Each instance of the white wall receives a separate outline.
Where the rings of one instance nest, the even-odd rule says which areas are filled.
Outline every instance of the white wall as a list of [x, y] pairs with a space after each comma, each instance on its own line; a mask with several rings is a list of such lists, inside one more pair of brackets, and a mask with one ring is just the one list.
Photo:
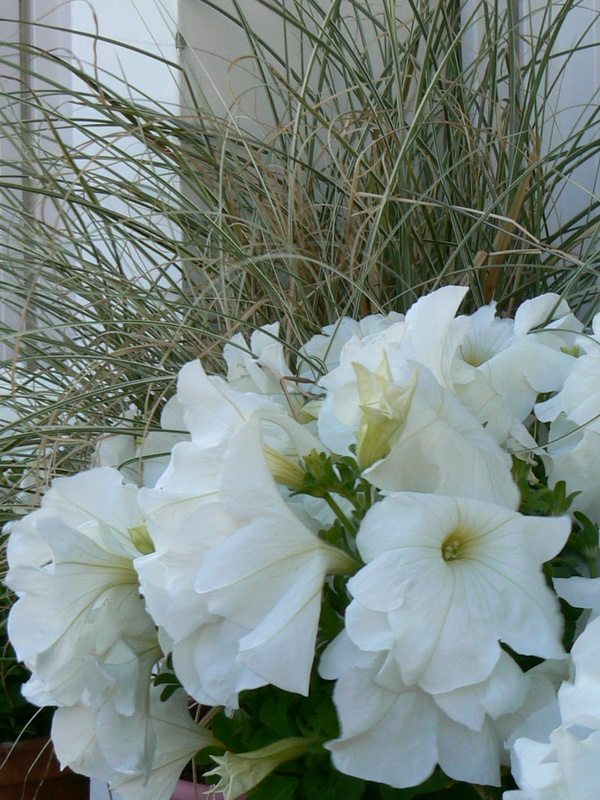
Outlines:
[[[69, 53], [76, 62], [89, 69], [97, 69], [121, 90], [125, 80], [150, 102], [164, 105], [169, 112], [180, 108], [180, 83], [177, 70], [129, 49], [95, 38], [95, 34], [127, 44], [176, 63], [181, 59], [195, 77], [199, 89], [215, 112], [234, 115], [237, 121], [270, 120], [270, 113], [260, 86], [261, 75], [244, 32], [233, 24], [227, 24], [219, 13], [200, 0], [20, 0], [0, 0], [0, 16], [14, 19], [12, 23], [0, 21], [0, 38], [13, 42], [19, 37], [18, 12], [29, 7], [32, 20], [41, 24], [30, 29], [34, 45], [63, 54]], [[549, 150], [581, 123], [582, 110], [589, 101], [597, 102], [600, 79], [600, 48], [596, 45], [573, 57], [553, 94], [553, 100], [547, 111], [547, 132], [543, 146]], [[242, 6], [250, 24], [279, 52], [287, 51], [289, 62], [297, 69], [308, 53], [300, 54], [297, 38], [256, 0], [242, 0]], [[591, 193], [598, 191], [598, 158], [578, 169], [568, 182], [564, 180], [556, 196], [557, 214], [564, 217], [588, 206]], [[595, 16], [600, 7], [600, 0], [589, 0], [571, 11], [555, 50], [567, 50], [579, 41], [583, 32], [588, 43], [600, 42], [600, 25]], [[534, 21], [523, 25], [523, 52], [526, 57], [528, 37], [537, 35], [536, 25], [545, 12], [547, 0], [488, 0], [492, 2], [516, 2], [523, 16]], [[2, 85], [9, 86], [19, 77], [17, 64], [2, 70]], [[69, 76], [44, 62], [45, 75], [67, 83]], [[10, 141], [0, 141], [0, 157], [8, 161], [16, 154]], [[465, 41], [465, 55], [476, 49], [478, 28], [474, 27]], [[396, 11], [399, 18], [408, 19], [411, 13], [407, 0], [397, 0]], [[224, 10], [233, 11], [233, 0], [218, 0]], [[381, 13], [384, 0], [372, 0], [374, 11]], [[554, 14], [560, 10], [562, 0], [555, 0], [552, 7]], [[598, 138], [596, 126], [585, 134], [590, 138]], [[466, 0], [466, 15], [476, 1]], [[321, 0], [324, 9], [330, 8], [331, 0]], [[42, 26], [71, 29], [71, 33]], [[132, 139], [130, 146], [133, 153], [138, 145]], [[555, 71], [561, 66], [560, 59], [555, 59]], [[349, 12], [351, 0], [343, 0]], [[7, 314], [0, 304], [0, 314]]]
[[[177, 0], [0, 0], [0, 40], [10, 43], [27, 42], [36, 47], [70, 59], [73, 64], [94, 72], [118, 92], [125, 93], [125, 82], [136, 88], [129, 90], [147, 102], [165, 107], [167, 113], [177, 113], [180, 99], [178, 70], [165, 64], [164, 59], [178, 63], [177, 36]], [[69, 71], [44, 58], [21, 56], [9, 46], [0, 49], [0, 57], [11, 59], [13, 64], [0, 68], [0, 80], [4, 91], [13, 91], [20, 87], [44, 93], [52, 80], [67, 87], [80, 88]], [[11, 165], [0, 168], [5, 176], [9, 173], [18, 175], [19, 155], [9, 138], [0, 139], [0, 160]], [[0, 318], [12, 326], [19, 324], [19, 315], [10, 311], [1, 298], [7, 299], [7, 288], [0, 291]], [[35, 206], [35, 212], [52, 224], [55, 220], [55, 209], [50, 202], [40, 201]], [[52, 104], [68, 117], [71, 104], [66, 93], [52, 98]], [[0, 113], [11, 113], [12, 118], [30, 114], [25, 104], [21, 109], [17, 102], [12, 109], [0, 108]], [[77, 147], [85, 138], [74, 131], [66, 132], [63, 128], [61, 136]], [[136, 153], [137, 141], [120, 139], [120, 145], [132, 153]], [[131, 271], [139, 274], [144, 272], [144, 266], [132, 258]], [[32, 209], [35, 202], [32, 195], [24, 193], [23, 197]], [[0, 357], [7, 358], [9, 349], [0, 343]], [[161, 59], [154, 59], [137, 52], [135, 48], [146, 53], [159, 55]], [[28, 75], [29, 70], [40, 72], [40, 79]], [[90, 160], [95, 156], [89, 147], [86, 152]], [[117, 41], [131, 47], [117, 46]]]
[[[261, 61], [255, 57], [245, 32], [241, 27], [227, 20], [219, 11], [209, 7], [201, 0], [179, 0], [180, 27], [186, 46], [183, 52], [183, 63], [195, 77], [200, 91], [214, 113], [232, 114], [238, 119], [269, 121], [271, 117], [261, 84]], [[310, 46], [301, 53], [298, 34], [292, 26], [283, 24], [280, 16], [268, 10], [257, 0], [242, 0], [241, 5], [249, 27], [254, 30], [279, 54], [286, 54], [287, 63], [302, 76], [302, 65], [310, 62]], [[351, 1], [342, 0], [340, 13], [347, 23], [347, 37], [352, 40], [354, 22]], [[413, 16], [408, 0], [396, 0], [395, 11], [398, 20], [408, 20]], [[225, 12], [237, 17], [233, 0], [217, 0], [217, 5]], [[374, 15], [383, 15], [384, 0], [371, 0]], [[319, 0], [325, 14], [332, 7], [332, 0]], [[267, 56], [270, 63], [283, 72], [275, 57]], [[310, 23], [308, 12], [310, 4], [306, 3], [307, 19]], [[317, 26], [313, 21], [311, 28], [316, 31]]]
[[[102, 81], [121, 95], [130, 95], [148, 105], [163, 109], [166, 115], [180, 112], [180, 75], [178, 70], [177, 27], [177, 0], [121, 0], [117, 3], [103, 0], [70, 0], [70, 27], [74, 32], [71, 43], [74, 56], [86, 70], [97, 70]], [[150, 266], [140, 262], [138, 253], [129, 254], [125, 242], [121, 256], [122, 264], [131, 279], [145, 281]], [[119, 149], [132, 156], [145, 151], [144, 145], [134, 137], [124, 137], [120, 128], [105, 128], [104, 133], [105, 140], [116, 137]], [[118, 167], [124, 179], [134, 181], [136, 174], [131, 162]], [[128, 214], [128, 209], [121, 201], [104, 199], [103, 203], [119, 213]], [[152, 220], [154, 225], [166, 225], [164, 218], [157, 215]], [[86, 153], [91, 160], [94, 156], [93, 149], [87, 144]], [[86, 139], [82, 133], [73, 144], [78, 145]], [[99, 239], [96, 245], [103, 251], [104, 243]], [[102, 152], [102, 146], [98, 144], [98, 152]]]
[[[243, 30], [226, 21], [219, 12], [209, 7], [201, 0], [179, 0], [179, 19], [186, 46], [183, 52], [183, 61], [194, 76], [209, 105], [214, 111], [232, 115], [247, 126], [254, 120], [270, 122], [271, 118], [261, 85], [260, 72]], [[588, 0], [570, 11], [554, 48], [555, 52], [565, 51], [577, 44], [598, 44], [571, 58], [553, 93], [547, 110], [547, 131], [543, 147], [548, 151], [582, 125], [585, 105], [599, 100], [600, 70], [600, 25], [597, 18], [600, 7], [600, 0]], [[591, 194], [598, 190], [598, 158], [581, 167], [559, 187], [556, 196], [557, 216], [564, 218], [588, 206]], [[287, 47], [291, 63], [296, 66], [301, 62], [298, 47], [293, 35], [283, 29], [281, 21], [255, 0], [243, 0], [242, 7], [250, 24], [281, 53]], [[503, 4], [513, 3], [516, 13], [522, 16], [523, 56], [527, 58], [528, 38], [536, 36], [548, 4], [547, 0], [489, 0], [490, 3]], [[467, 63], [477, 51], [483, 24], [481, 18], [468, 28], [463, 47], [463, 54]], [[408, 20], [412, 13], [407, 0], [398, 0], [395, 13], [400, 20]], [[463, 18], [469, 19], [479, 0], [465, 0]], [[235, 14], [233, 0], [217, 0], [220, 8]], [[555, 76], [564, 64], [564, 59], [556, 58], [552, 62]], [[383, 0], [372, 0], [373, 11], [381, 13]], [[554, 0], [552, 12], [556, 14], [561, 7], [563, 0]], [[588, 140], [599, 135], [597, 126], [587, 133]], [[322, 8], [330, 8], [330, 0], [322, 0]], [[584, 41], [579, 41], [586, 30]]]
[[[0, 47], [0, 58], [11, 63], [3, 63], [0, 67], [0, 87], [3, 91], [13, 91], [19, 87], [19, 61], [14, 50], [8, 44]], [[0, 21], [0, 41], [8, 43], [17, 43], [19, 39], [19, 0], [2, 0], [2, 15], [12, 21]], [[8, 164], [17, 158], [17, 151], [9, 137], [0, 137], [0, 180], [7, 177], [13, 172]], [[0, 320], [14, 328], [18, 323], [18, 315], [10, 310], [5, 303], [7, 299], [7, 289], [0, 287]], [[0, 107], [0, 113], [11, 116], [20, 114], [20, 110], [17, 106], [9, 109]], [[0, 358], [8, 358], [9, 351], [8, 346], [0, 342]], [[0, 259], [7, 256], [7, 252], [0, 247]], [[4, 284], [5, 278], [4, 273], [0, 269], [0, 279]]]
[[[177, 21], [177, 0], [121, 0], [114, 2], [107, 0], [73, 0], [69, 3], [70, 27], [75, 31], [92, 34], [97, 33], [101, 36], [177, 63], [178, 59], [176, 43]], [[178, 74], [159, 60], [154, 60], [133, 50], [106, 42], [75, 35], [72, 40], [72, 48], [75, 55], [82, 63], [100, 68], [104, 79], [109, 75], [115, 75], [115, 85], [120, 79], [130, 82], [141, 94], [176, 110], [178, 105]]]
[[[551, 92], [545, 115], [545, 139], [542, 146], [543, 153], [550, 151], [571, 137], [574, 132], [583, 132], [582, 142], [588, 143], [600, 138], [600, 126], [597, 120], [591, 125], [586, 124], [590, 113], [589, 104], [597, 108], [600, 98], [600, 0], [587, 0], [571, 8], [565, 18], [553, 49], [557, 57], [552, 59], [550, 73], [554, 86]], [[555, 193], [558, 217], [564, 218], [588, 207], [592, 196], [597, 195], [600, 188], [599, 176], [600, 158], [595, 156], [572, 173], [569, 180], [563, 180]], [[547, 24], [549, 13], [545, 0], [518, 0], [522, 18], [526, 20], [523, 24], [523, 45], [525, 57], [528, 52], [528, 40], [538, 38], [540, 25]], [[550, 12], [555, 19], [563, 7], [562, 0], [554, 0]], [[574, 48], [578, 52], [570, 53]]]

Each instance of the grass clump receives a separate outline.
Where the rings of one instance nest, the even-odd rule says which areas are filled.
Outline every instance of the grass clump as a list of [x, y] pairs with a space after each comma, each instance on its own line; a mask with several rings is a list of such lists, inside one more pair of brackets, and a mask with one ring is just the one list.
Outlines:
[[[334, 1], [325, 10], [318, 1], [259, 0], [279, 20], [286, 45], [279, 51], [252, 27], [237, 0], [222, 22], [246, 34], [248, 55], [243, 68], [255, 70], [262, 117], [250, 120], [242, 113], [243, 97], [224, 114], [209, 109], [193, 77], [193, 59], [182, 66], [165, 62], [165, 69], [178, 71], [184, 104], [177, 113], [95, 69], [29, 48], [32, 66], [28, 81], [4, 85], [0, 126], [17, 148], [17, 158], [1, 165], [2, 291], [15, 319], [0, 329], [6, 355], [0, 374], [4, 424], [0, 439], [6, 519], [35, 505], [51, 477], [89, 466], [97, 438], [110, 430], [139, 436], [158, 426], [160, 409], [182, 364], [200, 355], [219, 370], [220, 344], [237, 331], [248, 333], [266, 322], [280, 320], [280, 335], [294, 360], [299, 342], [341, 316], [405, 310], [419, 295], [447, 282], [470, 285], [471, 308], [494, 299], [506, 314], [524, 299], [549, 289], [564, 295], [580, 315], [589, 320], [597, 307], [598, 199], [559, 217], [555, 208], [561, 189], [598, 154], [598, 106], [592, 102], [582, 111], [577, 128], [559, 140], [550, 137], [553, 94], [584, 39], [567, 54], [558, 52], [559, 35], [580, 0], [552, 4], [526, 21], [514, 19], [510, 2], [410, 2], [410, 13], [399, 16], [390, 0], [376, 7], [366, 0]], [[5, 57], [5, 67], [19, 59], [17, 48]], [[61, 68], [65, 83], [45, 77]]]

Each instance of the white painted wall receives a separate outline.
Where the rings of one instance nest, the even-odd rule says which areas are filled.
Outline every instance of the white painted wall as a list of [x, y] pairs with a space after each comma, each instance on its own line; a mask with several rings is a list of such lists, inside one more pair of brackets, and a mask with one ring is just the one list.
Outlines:
[[[14, 91], [19, 85], [19, 61], [9, 43], [17, 43], [19, 39], [19, 26], [17, 21], [19, 14], [19, 0], [2, 0], [2, 15], [12, 21], [0, 20], [0, 41], [8, 43], [0, 47], [0, 58], [11, 63], [3, 63], [0, 67], [0, 85], [3, 91]], [[17, 152], [12, 141], [7, 137], [0, 137], [0, 180], [7, 177], [12, 171], [10, 167], [4, 165], [17, 159]], [[8, 290], [0, 287], [0, 320], [14, 328], [19, 324], [19, 315], [8, 309], [6, 302], [8, 298]], [[0, 113], [12, 116], [20, 113], [18, 107], [11, 108], [0, 108]], [[7, 358], [9, 354], [9, 347], [0, 341], [0, 358]], [[0, 279], [4, 284], [6, 276], [0, 269]], [[7, 254], [0, 246], [0, 259]]]
[[[148, 105], [163, 109], [166, 115], [179, 113], [180, 103], [177, 38], [177, 0], [121, 0], [117, 3], [104, 0], [73, 0], [69, 3], [72, 52], [78, 62], [87, 70], [97, 70], [102, 81], [121, 95], [130, 96]], [[132, 279], [144, 281], [150, 270], [149, 265], [140, 262], [137, 254], [129, 256], [125, 243], [121, 255], [123, 267]], [[121, 129], [106, 128], [104, 134], [106, 141], [112, 136], [118, 137], [118, 146], [131, 157], [144, 151], [144, 146], [134, 137], [123, 137]], [[130, 163], [123, 163], [118, 166], [124, 179], [134, 181], [137, 173]], [[118, 213], [129, 213], [123, 203], [116, 199], [102, 201]], [[152, 220], [154, 225], [166, 225], [164, 218], [157, 215]], [[75, 146], [85, 139], [84, 135], [75, 135]], [[91, 159], [95, 155], [88, 144], [85, 151]], [[102, 250], [105, 246], [100, 239], [96, 244]], [[103, 149], [99, 144], [98, 153]]]
[[[163, 61], [179, 62], [176, 43], [177, 25], [177, 0], [0, 0], [0, 40], [8, 42], [28, 41], [35, 47], [69, 58], [73, 63], [98, 74], [99, 78], [118, 92], [134, 94], [149, 104], [163, 105], [167, 113], [177, 113], [180, 103], [178, 70], [169, 66]], [[10, 91], [21, 85], [27, 70], [40, 71], [40, 78], [26, 78], [32, 91], [44, 92], [52, 81], [73, 88], [80, 88], [69, 71], [44, 58], [31, 57], [24, 72], [20, 72], [18, 54], [8, 46], [0, 50], [0, 56], [12, 58], [13, 64], [0, 70], [3, 89]], [[0, 159], [19, 164], [18, 152], [8, 138], [0, 140]], [[19, 317], [8, 309], [2, 298], [7, 289], [0, 292], [0, 318], [13, 326], [18, 325]], [[52, 224], [56, 218], [52, 203], [41, 201], [36, 204], [36, 213]], [[52, 104], [67, 116], [70, 108], [69, 94], [53, 97]], [[145, 266], [134, 259], [123, 258], [133, 277], [144, 275]], [[70, 136], [63, 130], [61, 134], [75, 147], [86, 138], [73, 130]], [[140, 145], [133, 139], [121, 138], [120, 145], [133, 154]], [[0, 356], [7, 357], [10, 351], [0, 343]], [[91, 161], [95, 153], [86, 149]], [[160, 59], [154, 59], [145, 54], [156, 54]], [[23, 20], [29, 20], [31, 24], [24, 28]]]
[[[272, 118], [262, 85], [261, 66], [265, 63], [254, 54], [244, 30], [233, 22], [228, 21], [219, 11], [209, 7], [201, 0], [179, 0], [179, 26], [185, 41], [185, 47], [182, 53], [182, 62], [194, 78], [199, 93], [214, 112], [232, 116], [247, 126], [253, 121], [270, 123]], [[266, 8], [257, 0], [243, 0], [240, 4], [249, 27], [257, 32], [277, 54], [286, 55], [286, 62], [304, 78], [302, 66], [310, 63], [310, 47], [301, 50], [298, 34], [291, 25], [286, 26], [278, 15]], [[360, 49], [350, 0], [341, 0], [341, 14], [347, 25], [345, 33], [350, 41], [355, 40]], [[398, 20], [408, 20], [413, 16], [408, 0], [396, 0], [395, 11]], [[217, 0], [216, 4], [225, 12], [238, 17], [233, 0]], [[382, 15], [385, 0], [371, 0], [373, 15]], [[331, 8], [332, 0], [320, 0], [320, 5], [325, 15]], [[266, 59], [284, 74], [284, 68], [278, 64], [275, 56], [268, 55]], [[317, 30], [317, 14], [311, 29]], [[310, 4], [306, 3], [307, 16]]]
[[71, 29], [82, 34], [98, 34], [102, 37], [139, 49], [142, 53], [106, 42], [75, 34], [72, 39], [72, 49], [75, 56], [85, 65], [100, 69], [104, 80], [111, 75], [115, 75], [115, 85], [120, 85], [121, 80], [128, 82], [137, 90], [136, 94], [149, 98], [174, 110], [178, 109], [178, 73], [160, 61], [149, 58], [143, 54], [157, 55], [176, 64], [178, 60], [176, 43], [177, 21], [177, 0], [120, 0], [116, 2], [108, 0], [72, 0], [68, 5]]
[[[583, 132], [582, 141], [587, 143], [600, 138], [600, 126], [597, 121], [592, 125], [587, 124], [590, 103], [597, 108], [600, 98], [600, 0], [587, 0], [570, 9], [561, 28], [553, 50], [558, 56], [552, 59], [551, 74], [554, 85], [546, 111], [545, 139], [542, 146], [543, 152], [548, 152], [573, 136], [573, 132]], [[562, 181], [556, 193], [557, 215], [563, 219], [587, 208], [593, 196], [597, 196], [600, 189], [600, 159], [597, 155], [575, 170], [568, 180]], [[518, 0], [523, 21], [523, 42], [524, 56], [528, 57], [528, 40], [538, 38], [540, 26], [550, 13], [555, 17], [563, 7], [563, 0], [554, 0], [550, 12], [544, 0]], [[574, 54], [568, 52], [577, 49]]]

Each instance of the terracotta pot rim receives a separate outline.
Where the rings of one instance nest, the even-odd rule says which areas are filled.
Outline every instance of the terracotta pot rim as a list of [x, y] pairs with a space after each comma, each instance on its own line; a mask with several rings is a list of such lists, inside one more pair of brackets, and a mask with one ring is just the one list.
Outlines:
[[0, 743], [0, 764], [3, 768], [0, 772], [0, 786], [21, 785], [25, 782], [30, 783], [51, 780], [69, 774], [74, 774], [69, 770], [61, 770], [60, 765], [56, 757], [49, 737], [36, 737], [28, 739], [22, 739], [15, 742], [6, 742]]

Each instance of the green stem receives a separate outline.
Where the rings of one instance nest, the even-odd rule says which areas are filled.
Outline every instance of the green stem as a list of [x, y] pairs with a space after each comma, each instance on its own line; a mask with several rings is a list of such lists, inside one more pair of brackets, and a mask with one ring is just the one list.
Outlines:
[[333, 498], [329, 492], [323, 492], [323, 498], [335, 514], [339, 520], [344, 526], [346, 530], [351, 536], [355, 537], [358, 531], [357, 526], [352, 523]]

